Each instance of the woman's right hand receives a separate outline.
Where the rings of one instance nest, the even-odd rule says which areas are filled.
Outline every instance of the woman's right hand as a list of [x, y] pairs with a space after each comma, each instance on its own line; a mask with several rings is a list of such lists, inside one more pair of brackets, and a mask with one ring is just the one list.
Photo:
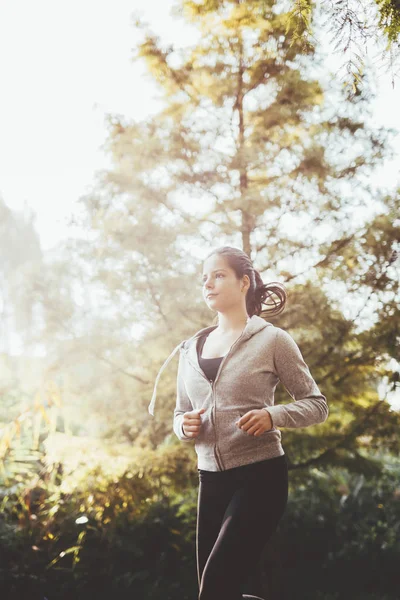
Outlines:
[[201, 408], [201, 409], [188, 412], [184, 413], [183, 417], [182, 426], [184, 432], [186, 436], [192, 438], [196, 437], [199, 433], [201, 425], [201, 414], [205, 412], [206, 408]]

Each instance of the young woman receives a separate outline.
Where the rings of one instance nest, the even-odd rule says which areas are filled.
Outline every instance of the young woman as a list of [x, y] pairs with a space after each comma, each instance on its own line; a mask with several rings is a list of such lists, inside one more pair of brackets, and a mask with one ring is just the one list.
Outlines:
[[[276, 315], [284, 309], [287, 297], [284, 287], [276, 283], [265, 285], [248, 256], [241, 249], [225, 246], [212, 251], [203, 263], [203, 297], [210, 309], [217, 312], [217, 324], [202, 329], [176, 347], [158, 372], [149, 411], [153, 415], [158, 378], [178, 348], [180, 352], [177, 380], [177, 395], [173, 424], [174, 432], [182, 442], [194, 441], [198, 460], [199, 487], [197, 515], [196, 554], [199, 591], [198, 600], [239, 600], [259, 597], [243, 594], [243, 588], [284, 513], [288, 498], [288, 464], [281, 442], [280, 427], [300, 428], [324, 422], [329, 413], [326, 397], [322, 395], [308, 368], [296, 343], [287, 332], [260, 317], [262, 304], [274, 293], [280, 300], [269, 313]], [[295, 402], [274, 406], [274, 390], [280, 380]]]

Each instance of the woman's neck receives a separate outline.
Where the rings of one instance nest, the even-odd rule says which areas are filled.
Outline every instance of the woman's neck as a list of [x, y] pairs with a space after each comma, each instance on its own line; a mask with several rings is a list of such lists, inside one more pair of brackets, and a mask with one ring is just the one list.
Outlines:
[[242, 313], [234, 315], [229, 315], [218, 313], [218, 324], [216, 332], [222, 335], [227, 335], [242, 331], [250, 320], [248, 313], [244, 314]]

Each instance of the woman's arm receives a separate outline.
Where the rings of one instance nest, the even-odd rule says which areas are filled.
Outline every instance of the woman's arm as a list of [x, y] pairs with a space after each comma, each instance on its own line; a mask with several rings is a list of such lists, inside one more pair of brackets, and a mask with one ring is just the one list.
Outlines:
[[183, 414], [193, 410], [193, 407], [188, 396], [185, 386], [182, 374], [182, 354], [180, 354], [179, 359], [177, 378], [177, 382], [176, 386], [177, 390], [176, 405], [174, 410], [173, 429], [178, 438], [182, 441], [193, 441], [194, 437], [188, 437], [184, 434], [182, 424], [183, 418]]
[[328, 418], [329, 410], [325, 396], [320, 391], [310, 372], [309, 368], [303, 359], [300, 349], [290, 334], [281, 328], [277, 328], [277, 333], [275, 341], [274, 362], [277, 375], [289, 394], [296, 401], [288, 404], [280, 404], [266, 408], [270, 414], [273, 422], [273, 426], [297, 428], [310, 426], [324, 422]]

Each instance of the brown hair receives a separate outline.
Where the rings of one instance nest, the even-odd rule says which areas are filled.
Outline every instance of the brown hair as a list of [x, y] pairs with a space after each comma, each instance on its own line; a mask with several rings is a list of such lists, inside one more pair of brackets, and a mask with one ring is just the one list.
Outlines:
[[[262, 317], [273, 316], [282, 312], [285, 307], [288, 294], [285, 287], [280, 282], [272, 282], [264, 284], [258, 271], [254, 268], [251, 260], [245, 252], [238, 248], [227, 246], [222, 246], [212, 251], [206, 258], [216, 254], [224, 257], [229, 265], [234, 271], [238, 279], [242, 278], [246, 274], [250, 280], [250, 286], [246, 295], [246, 306], [247, 312], [250, 317], [255, 314]], [[278, 297], [279, 303], [272, 299], [273, 307], [269, 309], [262, 310], [262, 305], [274, 294]]]

